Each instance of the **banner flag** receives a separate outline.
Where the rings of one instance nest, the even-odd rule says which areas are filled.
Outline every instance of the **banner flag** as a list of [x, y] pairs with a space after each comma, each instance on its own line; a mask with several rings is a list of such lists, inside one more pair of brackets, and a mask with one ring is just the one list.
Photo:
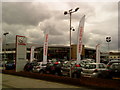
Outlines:
[[47, 58], [48, 46], [48, 33], [46, 33], [44, 38], [44, 42], [43, 53], [43, 64], [47, 64]]
[[78, 29], [78, 37], [77, 50], [77, 59], [76, 63], [79, 64], [81, 59], [82, 47], [82, 38], [84, 30], [84, 26], [85, 18], [85, 14], [80, 21]]
[[30, 58], [30, 62], [32, 62], [34, 58], [34, 52], [35, 46], [33, 46], [31, 47]]
[[100, 63], [100, 52], [99, 47], [100, 49], [100, 44], [97, 44], [96, 47], [96, 63]]

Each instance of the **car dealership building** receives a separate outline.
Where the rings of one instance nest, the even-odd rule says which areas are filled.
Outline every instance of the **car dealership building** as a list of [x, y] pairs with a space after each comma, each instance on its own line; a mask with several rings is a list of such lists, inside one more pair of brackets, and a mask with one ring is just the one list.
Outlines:
[[[49, 45], [48, 48], [48, 59], [54, 59], [52, 58], [61, 59], [65, 59], [69, 60], [69, 56], [70, 56], [69, 54], [70, 48], [71, 47], [67, 46], [62, 45], [64, 46], [56, 45]], [[27, 59], [30, 60], [31, 47], [34, 46], [35, 46], [35, 49], [34, 54], [35, 52], [34, 58], [35, 58], [41, 61], [43, 58], [43, 46], [41, 45], [34, 44], [34, 45], [30, 43], [27, 43], [26, 47], [27, 51], [26, 50]], [[6, 57], [6, 59], [13, 60], [15, 59], [16, 53], [16, 47], [15, 43], [10, 43], [6, 44], [6, 45], [7, 46], [3, 45], [2, 53], [3, 59], [5, 55]], [[95, 59], [95, 54], [96, 50], [93, 48], [88, 48], [83, 45], [82, 49], [82, 53], [81, 55], [82, 59], [85, 58], [90, 58]], [[72, 45], [71, 48], [71, 59], [76, 59], [77, 45]]]

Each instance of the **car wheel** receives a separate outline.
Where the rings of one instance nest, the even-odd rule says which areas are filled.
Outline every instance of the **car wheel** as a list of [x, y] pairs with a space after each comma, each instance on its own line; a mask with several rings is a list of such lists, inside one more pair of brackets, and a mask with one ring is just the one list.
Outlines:
[[42, 70], [39, 71], [40, 74], [44, 74], [44, 71]]
[[72, 78], [77, 78], [77, 73], [73, 73], [72, 76]]
[[73, 73], [72, 76], [72, 78], [80, 78], [80, 73]]
[[56, 73], [53, 75], [57, 75], [58, 77], [58, 72], [54, 72]]
[[99, 78], [105, 78], [100, 74], [96, 77]]

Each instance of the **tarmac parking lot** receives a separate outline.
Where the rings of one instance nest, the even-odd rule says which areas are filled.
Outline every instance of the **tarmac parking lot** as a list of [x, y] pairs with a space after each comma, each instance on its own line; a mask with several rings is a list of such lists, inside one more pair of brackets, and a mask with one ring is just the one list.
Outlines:
[[83, 90], [93, 90], [91, 89], [86, 87], [82, 87], [81, 85], [81, 87], [72, 85], [65, 84], [54, 82], [53, 82], [42, 80], [35, 79], [23, 77], [11, 75], [5, 74], [3, 74], [2, 77], [3, 81], [2, 79], [2, 88], [79, 88]]

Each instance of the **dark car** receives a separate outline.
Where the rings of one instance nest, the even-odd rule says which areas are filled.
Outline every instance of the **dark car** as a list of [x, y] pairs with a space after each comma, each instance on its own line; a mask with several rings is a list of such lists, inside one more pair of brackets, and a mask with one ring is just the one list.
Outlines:
[[42, 68], [41, 72], [40, 73], [50, 74], [57, 75], [61, 76], [62, 75], [61, 70], [61, 64], [57, 62], [53, 62], [55, 63], [47, 63], [46, 67]]
[[28, 62], [24, 67], [24, 71], [27, 71], [32, 72], [33, 68], [37, 63], [35, 62], [36, 63], [32, 62]]
[[75, 78], [80, 78], [81, 74], [81, 71], [82, 69], [81, 65], [78, 64], [77, 66], [75, 59], [74, 61], [69, 61], [63, 64], [62, 69], [61, 67], [62, 75], [65, 76], [69, 76]]
[[110, 61], [107, 65], [107, 69], [109, 70], [109, 75], [112, 77], [120, 77], [120, 60], [114, 60]]
[[15, 62], [14, 61], [10, 61], [6, 63], [5, 66], [6, 71], [7, 70], [11, 70], [15, 69]]

